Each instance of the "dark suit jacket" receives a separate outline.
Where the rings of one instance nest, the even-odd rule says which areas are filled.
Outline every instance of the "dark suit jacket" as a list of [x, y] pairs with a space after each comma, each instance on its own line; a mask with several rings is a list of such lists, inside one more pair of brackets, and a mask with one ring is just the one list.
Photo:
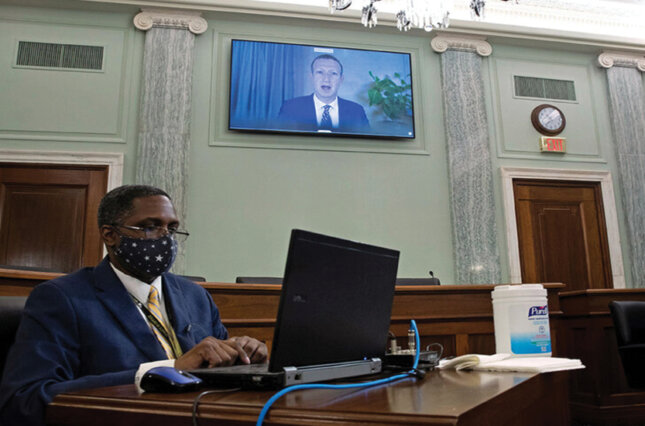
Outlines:
[[[281, 107], [278, 117], [279, 124], [283, 127], [291, 130], [310, 131], [314, 131], [318, 130], [313, 94], [286, 100]], [[364, 110], [360, 104], [338, 97], [339, 127], [331, 130], [334, 131], [353, 133], [362, 133], [370, 130], [370, 126]]]
[[[166, 355], [106, 258], [96, 268], [85, 268], [73, 273], [36, 286], [27, 301], [14, 346], [9, 353], [0, 388], [0, 425], [44, 425], [44, 408], [56, 394], [86, 388], [133, 383], [136, 370], [141, 363], [166, 359]], [[218, 310], [205, 289], [185, 279], [166, 272], [163, 276], [163, 290], [167, 310], [182, 349], [187, 351], [207, 336], [226, 339], [228, 334], [220, 319]]]

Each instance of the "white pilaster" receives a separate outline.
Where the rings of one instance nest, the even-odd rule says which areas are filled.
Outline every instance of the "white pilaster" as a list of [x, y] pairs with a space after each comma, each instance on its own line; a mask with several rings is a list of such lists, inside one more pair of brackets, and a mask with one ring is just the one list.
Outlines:
[[154, 8], [143, 8], [141, 12], [135, 16], [133, 21], [136, 28], [143, 31], [146, 31], [153, 27], [159, 27], [181, 29], [186, 29], [196, 35], [204, 33], [208, 29], [207, 21], [201, 17], [201, 12], [162, 9]]
[[431, 45], [434, 51], [438, 53], [443, 53], [449, 49], [462, 50], [469, 50], [474, 51], [481, 56], [484, 57], [491, 55], [492, 51], [492, 46], [485, 39], [485, 37], [456, 35], [439, 35], [431, 40]]
[[598, 57], [598, 64], [604, 68], [610, 68], [614, 66], [632, 67], [636, 68], [642, 72], [645, 72], [645, 53], [622, 52], [618, 51], [603, 51]]

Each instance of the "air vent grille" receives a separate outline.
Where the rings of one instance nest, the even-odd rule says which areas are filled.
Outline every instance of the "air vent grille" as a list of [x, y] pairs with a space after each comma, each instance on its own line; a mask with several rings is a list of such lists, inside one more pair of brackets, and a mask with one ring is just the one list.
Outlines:
[[16, 65], [21, 66], [72, 69], [91, 70], [101, 70], [103, 65], [103, 60], [104, 48], [100, 46], [92, 46], [48, 43], [19, 41]]
[[514, 76], [515, 90], [516, 97], [523, 97], [538, 98], [560, 100], [576, 101], [574, 81], [541, 78], [521, 76]]

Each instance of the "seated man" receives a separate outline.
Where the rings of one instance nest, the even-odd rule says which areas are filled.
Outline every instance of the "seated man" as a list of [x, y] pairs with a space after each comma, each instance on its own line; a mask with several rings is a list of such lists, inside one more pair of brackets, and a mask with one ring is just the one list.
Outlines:
[[263, 343], [248, 337], [230, 337], [210, 296], [205, 289], [185, 279], [167, 272], [173, 264], [177, 249], [177, 240], [189, 234], [179, 230], [179, 222], [169, 196], [162, 190], [150, 186], [135, 185], [116, 188], [106, 195], [99, 206], [98, 226], [109, 255], [97, 266], [81, 270], [36, 286], [27, 301], [15, 343], [8, 356], [0, 390], [0, 425], [44, 425], [45, 407], [58, 393], [87, 388], [132, 383], [151, 367], [161, 365], [173, 365], [178, 369], [190, 369], [202, 366], [230, 365], [237, 362], [250, 363], [267, 362], [267, 348]]
[[310, 131], [327, 131], [332, 132], [336, 131], [350, 133], [361, 133], [369, 131], [370, 126], [364, 110], [360, 104], [338, 97], [338, 91], [343, 81], [343, 67], [340, 61], [332, 55], [323, 54], [316, 57], [312, 62], [310, 67], [312, 80], [314, 88], [314, 94], [298, 97], [284, 101], [278, 115], [278, 122], [282, 127], [293, 130]]

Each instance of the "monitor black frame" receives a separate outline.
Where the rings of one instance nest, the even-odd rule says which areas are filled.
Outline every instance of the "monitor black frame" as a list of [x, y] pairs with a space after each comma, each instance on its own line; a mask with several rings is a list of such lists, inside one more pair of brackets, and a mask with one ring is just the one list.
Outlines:
[[[233, 38], [230, 42], [229, 73], [228, 94], [228, 115], [227, 126], [229, 131], [251, 134], [291, 135], [330, 138], [349, 138], [368, 139], [387, 140], [401, 142], [407, 142], [414, 141], [417, 136], [414, 101], [415, 93], [413, 80], [414, 80], [412, 64], [412, 53], [389, 50], [366, 49], [334, 46], [319, 44], [295, 43], [279, 42]], [[367, 133], [331, 132], [326, 132], [306, 131], [286, 129], [272, 129], [231, 127], [231, 121], [232, 117], [231, 110], [232, 95], [231, 91], [233, 82], [233, 46], [236, 41], [298, 46], [317, 48], [336, 49], [383, 53], [389, 53], [405, 55], [408, 57], [408, 63], [410, 83], [411, 107], [411, 124], [412, 136], [407, 136], [387, 135]], [[370, 105], [360, 105], [365, 108]]]

